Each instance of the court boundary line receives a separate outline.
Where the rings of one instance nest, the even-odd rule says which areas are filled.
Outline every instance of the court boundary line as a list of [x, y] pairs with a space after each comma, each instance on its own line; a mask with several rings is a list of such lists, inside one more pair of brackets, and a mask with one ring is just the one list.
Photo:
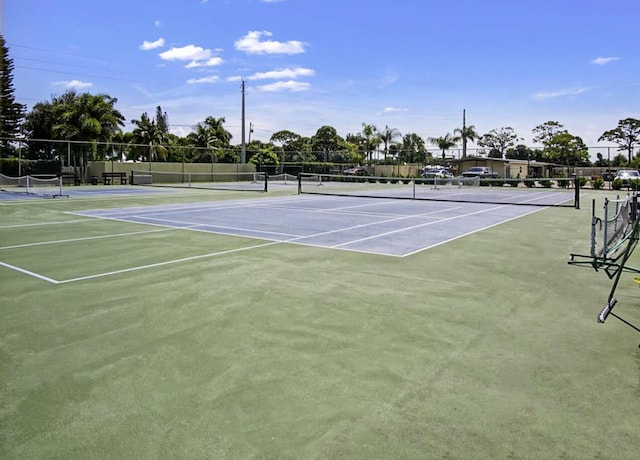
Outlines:
[[[195, 227], [216, 227], [208, 224], [192, 224], [179, 227], [157, 223], [148, 223], [138, 222], [112, 217], [77, 214], [95, 219], [109, 220], [144, 225], [159, 226], [163, 229], [140, 232], [131, 232], [131, 234], [152, 233], [160, 231], [177, 230], [202, 231], [209, 233], [245, 238], [259, 239], [266, 240], [265, 243], [222, 251], [176, 259], [90, 275], [83, 276], [62, 280], [58, 280], [0, 261], [0, 265], [27, 275], [58, 285], [115, 275], [189, 261], [201, 259], [280, 244], [291, 244], [308, 246], [318, 249], [336, 249], [367, 254], [403, 258], [459, 238], [488, 229], [547, 208], [539, 208], [531, 211], [466, 233], [430, 246], [424, 247], [406, 254], [399, 255], [346, 248], [340, 247], [368, 239], [372, 239], [446, 221], [453, 220], [492, 211], [510, 206], [505, 204], [464, 214], [391, 231], [332, 246], [321, 246], [316, 244], [304, 243], [303, 240], [354, 229], [412, 218], [428, 217], [428, 214], [444, 212], [460, 208], [460, 206], [448, 207], [444, 209], [413, 215], [395, 216], [389, 219], [346, 227], [323, 232], [280, 240], [240, 235], [201, 229]], [[307, 209], [289, 208], [288, 211], [315, 212], [327, 213], [336, 212], [336, 208], [312, 210]], [[96, 237], [87, 237], [87, 239], [106, 238], [113, 235], [105, 235]], [[33, 243], [33, 245], [52, 244], [51, 242]], [[346, 208], [364, 206], [368, 205], [347, 206]]]
[[131, 232], [116, 234], [100, 235], [96, 236], [76, 238], [60, 240], [55, 240], [32, 243], [27, 243], [9, 246], [0, 246], [0, 251], [3, 250], [15, 249], [48, 245], [53, 244], [58, 244], [83, 241], [128, 236], [168, 231], [181, 229], [177, 227], [165, 227], [167, 228], [149, 230], [136, 232]]
[[[117, 270], [67, 279], [63, 280], [57, 280], [38, 273], [9, 264], [0, 261], [0, 265], [31, 276], [57, 285], [109, 276], [163, 266], [178, 263], [222, 255], [279, 244], [297, 244], [297, 241], [356, 228], [405, 219], [418, 217], [421, 215], [412, 215], [391, 218], [385, 221], [357, 225], [309, 235], [297, 236], [293, 238], [282, 240], [276, 240], [268, 239], [267, 242], [257, 245], [205, 254], [176, 259]], [[201, 226], [205, 226], [206, 224], [193, 225], [184, 227], [177, 227], [159, 224], [149, 223], [148, 225], [153, 225], [162, 226], [162, 230], [199, 230], [192, 227]], [[123, 221], [121, 222], [132, 223], [131, 221], [118, 219], [113, 217], [94, 217], [97, 219]], [[305, 244], [307, 246], [312, 246], [319, 249], [332, 249], [331, 247]], [[246, 238], [240, 235], [234, 234], [231, 236], [241, 237]], [[216, 232], [206, 231], [215, 234], [221, 232]]]

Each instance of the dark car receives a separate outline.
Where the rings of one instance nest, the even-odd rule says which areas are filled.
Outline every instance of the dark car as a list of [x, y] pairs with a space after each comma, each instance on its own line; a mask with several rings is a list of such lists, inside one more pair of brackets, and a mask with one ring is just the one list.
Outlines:
[[355, 167], [353, 168], [349, 168], [343, 171], [344, 176], [345, 175], [351, 175], [364, 176], [368, 174], [366, 169], [361, 167]]
[[472, 167], [462, 173], [463, 178], [464, 177], [496, 178], [499, 177], [498, 173], [494, 172], [491, 168], [487, 167]]

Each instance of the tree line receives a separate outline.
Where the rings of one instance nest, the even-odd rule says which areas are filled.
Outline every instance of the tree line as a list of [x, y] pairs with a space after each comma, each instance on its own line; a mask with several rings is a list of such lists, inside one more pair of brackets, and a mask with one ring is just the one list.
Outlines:
[[[171, 133], [168, 115], [159, 105], [154, 114], [143, 113], [131, 122], [133, 130], [123, 131], [126, 119], [116, 107], [117, 99], [107, 94], [80, 93], [71, 90], [36, 104], [27, 113], [25, 106], [15, 101], [13, 82], [13, 65], [4, 38], [0, 35], [0, 151], [1, 157], [16, 157], [18, 147], [22, 158], [36, 160], [55, 160], [68, 155], [72, 144], [75, 164], [93, 160], [113, 159], [135, 161], [208, 162], [237, 163], [243, 145], [232, 144], [232, 134], [224, 128], [225, 118], [210, 116], [195, 124], [185, 137]], [[542, 148], [532, 149], [523, 144], [523, 140], [512, 127], [501, 127], [479, 135], [473, 125], [466, 125], [442, 136], [424, 139], [416, 133], [403, 134], [396, 128], [364, 123], [360, 132], [340, 136], [334, 127], [326, 125], [320, 127], [314, 135], [308, 137], [286, 130], [274, 132], [268, 142], [254, 140], [245, 146], [248, 161], [263, 164], [280, 164], [284, 162], [327, 162], [364, 165], [376, 162], [431, 164], [446, 160], [447, 152], [462, 142], [462, 156], [482, 156], [542, 161], [571, 166], [592, 166], [587, 146], [580, 137], [569, 132], [557, 121], [546, 121], [532, 130], [534, 142], [541, 144]], [[617, 127], [604, 132], [598, 140], [615, 143], [621, 153], [612, 160], [599, 154], [596, 166], [627, 165], [637, 167], [640, 161], [633, 151], [640, 141], [640, 120], [627, 118], [619, 121]], [[480, 147], [472, 154], [467, 153], [467, 145], [470, 140]]]

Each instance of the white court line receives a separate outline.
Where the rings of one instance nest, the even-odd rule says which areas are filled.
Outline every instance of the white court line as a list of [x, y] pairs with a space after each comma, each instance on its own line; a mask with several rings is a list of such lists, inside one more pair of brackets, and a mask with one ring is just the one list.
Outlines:
[[[177, 223], [182, 224], [186, 223], [191, 227], [203, 227], [218, 228], [253, 233], [261, 233], [275, 235], [280, 235], [293, 238], [285, 241], [289, 242], [345, 231], [402, 220], [414, 218], [427, 217], [431, 217], [432, 215], [452, 210], [459, 209], [454, 207], [421, 214], [407, 215], [398, 216], [364, 224], [359, 224], [354, 226], [341, 228], [332, 230], [310, 235], [291, 234], [269, 231], [263, 231], [250, 228], [234, 227], [223, 226], [212, 224], [178, 221], [170, 219], [164, 219], [148, 217], [143, 219], [155, 220], [159, 222]], [[331, 209], [314, 210], [313, 212], [330, 213], [335, 212]], [[293, 208], [294, 211], [308, 212], [305, 210], [301, 210]], [[234, 233], [233, 236], [243, 236]], [[160, 226], [165, 224], [156, 224]], [[221, 233], [219, 232], [211, 232], [214, 233]]]
[[[0, 229], [23, 228], [24, 227], [47, 226], [51, 225], [70, 224], [74, 224], [80, 222], [88, 222], [94, 219], [88, 218], [84, 219], [80, 219], [65, 221], [42, 222], [38, 223], [22, 224], [0, 226]], [[85, 217], [87, 216], [82, 216]]]
[[180, 229], [177, 227], [166, 228], [125, 233], [104, 235], [69, 239], [46, 241], [44, 242], [28, 243], [16, 245], [0, 247], [0, 250], [14, 249], [19, 248], [31, 247], [47, 245], [92, 240], [136, 235], [160, 232], [165, 231], [176, 230]]
[[[250, 229], [239, 227], [222, 226], [222, 225], [202, 223], [196, 223], [166, 219], [149, 217], [135, 216], [133, 217], [138, 217], [152, 221], [162, 222], [166, 222], [169, 224], [155, 223], [150, 222], [146, 224], [155, 225], [168, 226], [171, 228], [177, 228], [170, 223], [179, 224], [187, 224], [187, 229], [200, 230], [193, 227], [203, 227], [218, 228], [228, 230], [234, 230], [237, 232], [245, 232], [262, 234], [273, 235], [278, 235], [286, 237], [292, 237], [296, 238], [301, 236], [297, 234], [284, 233], [271, 231], [265, 231], [254, 229]], [[245, 236], [235, 233], [224, 233], [225, 234], [236, 236]], [[208, 231], [210, 233], [222, 233], [222, 232]], [[145, 224], [145, 222], [132, 221], [135, 222]], [[125, 220], [125, 222], [133, 222], [129, 220]], [[206, 232], [208, 230], [202, 230]]]
[[[406, 214], [402, 214], [390, 212], [360, 211], [350, 211], [351, 209], [372, 206], [376, 206], [394, 203], [395, 207], [401, 204], [413, 204], [409, 202], [396, 203], [398, 201], [379, 201], [376, 203], [366, 204], [328, 208], [293, 207], [285, 206], [275, 206], [265, 205], [255, 206], [256, 208], [275, 209], [291, 211], [295, 211], [315, 213], [335, 213], [339, 215], [352, 215], [369, 216], [386, 217], [391, 215], [394, 216], [407, 216]], [[448, 207], [432, 212], [436, 213], [451, 210], [455, 210], [461, 208], [458, 206], [453, 206], [449, 205]], [[418, 216], [427, 217], [427, 213], [415, 215], [412, 216]], [[433, 203], [434, 207], [438, 207], [438, 203]]]
[[25, 269], [8, 264], [0, 261], [0, 265], [5, 267], [27, 275], [43, 280], [55, 284], [60, 284], [60, 282], [56, 280]]
[[[13, 269], [20, 272], [54, 284], [65, 284], [78, 281], [81, 281], [136, 271], [183, 262], [222, 255], [279, 244], [288, 243], [295, 243], [302, 240], [353, 229], [411, 218], [416, 217], [420, 217], [420, 215], [412, 215], [392, 218], [387, 220], [364, 224], [317, 233], [312, 235], [298, 236], [288, 239], [280, 241], [271, 241], [262, 244], [241, 248], [178, 259], [119, 270], [80, 277], [64, 280], [56, 280], [24, 269], [0, 262], [0, 265]], [[172, 229], [191, 229], [182, 227], [181, 228], [169, 227]], [[444, 211], [435, 211], [439, 213]], [[149, 224], [153, 226], [158, 224]], [[114, 220], [119, 219], [107, 218]], [[129, 223], [132, 221], [124, 221]]]
[[239, 252], [247, 250], [270, 246], [271, 245], [280, 244], [280, 241], [270, 241], [270, 242], [243, 248], [239, 248], [200, 255], [177, 259], [151, 264], [113, 271], [69, 279], [65, 280], [57, 281], [56, 284], [64, 284], [92, 279], [119, 274], [142, 270], [152, 268], [190, 261], [211, 257]]
[[[455, 207], [422, 214], [396, 217], [366, 224], [362, 224], [304, 236], [291, 235], [295, 237], [280, 241], [272, 241], [252, 246], [177, 259], [119, 270], [63, 280], [56, 280], [0, 261], [0, 265], [37, 278], [55, 284], [63, 284], [92, 279], [162, 266], [221, 255], [286, 243], [296, 244], [321, 248], [331, 248], [327, 246], [321, 246], [304, 243], [303, 240], [354, 229], [417, 217], [427, 217], [432, 214], [440, 213], [459, 208]], [[439, 222], [445, 221], [502, 208], [509, 205], [502, 205], [497, 207], [473, 212], [464, 215], [441, 219]], [[530, 214], [527, 213], [468, 233], [466, 235]], [[130, 223], [133, 221], [111, 217], [91, 216], [100, 219], [122, 221]], [[385, 255], [389, 256], [391, 254], [345, 249], [354, 252]], [[388, 234], [408, 230], [403, 229], [389, 232], [364, 239], [377, 238]], [[168, 229], [181, 229], [202, 231], [195, 228], [168, 226]], [[403, 257], [423, 251], [429, 248], [422, 248], [414, 252], [395, 257]], [[331, 213], [335, 211], [329, 209], [321, 209], [317, 212]], [[354, 243], [362, 239], [334, 246], [338, 247]], [[430, 222], [409, 228], [434, 224]], [[208, 224], [192, 224], [196, 226], [205, 226]], [[530, 212], [535, 212], [546, 208], [539, 208]], [[289, 210], [296, 211], [300, 208], [289, 208]], [[347, 206], [346, 208], [368, 205]], [[150, 223], [146, 225], [161, 225]], [[462, 235], [448, 241], [464, 236]], [[236, 234], [232, 236], [242, 236]]]
[[409, 253], [403, 255], [400, 257], [407, 257], [418, 253], [441, 245], [472, 234], [497, 226], [502, 224], [538, 212], [548, 208], [540, 207], [540, 208], [531, 210], [530, 212], [520, 215], [515, 216], [505, 220], [465, 233], [446, 240], [442, 241], [436, 243]]

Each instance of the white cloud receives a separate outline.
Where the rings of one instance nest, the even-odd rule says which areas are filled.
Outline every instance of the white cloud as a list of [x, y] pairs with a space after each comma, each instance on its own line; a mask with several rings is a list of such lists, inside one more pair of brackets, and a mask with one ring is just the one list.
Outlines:
[[547, 99], [581, 94], [586, 92], [590, 90], [590, 88], [583, 87], [583, 88], [566, 89], [548, 92], [539, 92], [533, 95], [534, 98], [539, 99]]
[[222, 58], [213, 55], [213, 51], [209, 49], [205, 49], [201, 47], [193, 45], [188, 45], [180, 48], [172, 48], [159, 54], [160, 58], [164, 60], [172, 61], [176, 60], [181, 61], [190, 61], [185, 68], [208, 67], [220, 65], [224, 62]]
[[281, 42], [273, 40], [260, 40], [264, 37], [269, 37], [273, 34], [268, 31], [250, 31], [243, 37], [235, 41], [235, 46], [237, 50], [245, 52], [249, 54], [295, 54], [304, 53], [306, 44], [304, 42], [293, 40], [286, 42]]
[[597, 58], [589, 62], [592, 64], [597, 65], [605, 65], [611, 62], [619, 60], [619, 58], [617, 57], [597, 57]]
[[59, 81], [52, 83], [57, 86], [62, 86], [66, 88], [72, 88], [79, 89], [88, 88], [94, 85], [93, 84], [93, 83], [88, 82], [84, 82], [77, 80], [73, 80], [69, 81]]
[[154, 25], [157, 27], [161, 27], [162, 24], [160, 20], [156, 20], [155, 22], [154, 20]]
[[209, 77], [204, 77], [196, 79], [191, 79], [187, 80], [188, 85], [189, 84], [195, 84], [210, 83], [214, 83], [219, 81], [219, 77], [217, 76], [207, 76]]
[[174, 47], [159, 54], [161, 59], [170, 61], [174, 60], [193, 61], [207, 60], [211, 58], [211, 50], [201, 48], [201, 47], [193, 45], [188, 45], [178, 48]]
[[224, 61], [222, 58], [218, 57], [213, 57], [205, 61], [192, 61], [184, 67], [188, 68], [205, 67], [209, 67], [221, 65]]
[[305, 91], [310, 88], [310, 84], [306, 82], [299, 82], [291, 80], [287, 81], [281, 81], [265, 85], [261, 85], [257, 86], [257, 91], [267, 92], [290, 91], [294, 92]]
[[299, 67], [294, 69], [287, 68], [264, 72], [258, 72], [252, 75], [247, 77], [247, 80], [279, 79], [283, 79], [287, 78], [291, 79], [303, 76], [307, 77], [314, 76], [316, 72], [312, 69]]
[[383, 113], [393, 113], [402, 112], [406, 112], [409, 110], [406, 108], [401, 108], [389, 107], [385, 107], [383, 111]]
[[165, 41], [162, 37], [157, 40], [153, 42], [145, 41], [138, 47], [142, 50], [149, 50], [157, 48], [164, 46]]

